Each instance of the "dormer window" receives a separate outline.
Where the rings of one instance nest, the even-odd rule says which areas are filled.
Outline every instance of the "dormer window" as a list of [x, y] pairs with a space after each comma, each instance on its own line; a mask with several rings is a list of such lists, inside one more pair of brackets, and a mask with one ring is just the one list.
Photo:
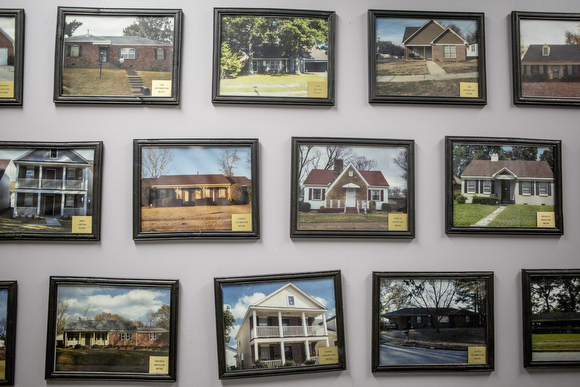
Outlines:
[[55, 149], [51, 149], [50, 152], [50, 159], [57, 159], [58, 155], [58, 151]]
[[348, 174], [349, 172], [349, 177], [352, 177], [353, 176], [353, 172], [354, 171], [350, 170], [349, 170]]
[[542, 51], [542, 56], [549, 56], [550, 54], [550, 48], [546, 43], [544, 46], [543, 44]]
[[288, 297], [288, 304], [289, 306], [293, 306], [295, 305], [295, 301], [294, 296], [290, 295]]

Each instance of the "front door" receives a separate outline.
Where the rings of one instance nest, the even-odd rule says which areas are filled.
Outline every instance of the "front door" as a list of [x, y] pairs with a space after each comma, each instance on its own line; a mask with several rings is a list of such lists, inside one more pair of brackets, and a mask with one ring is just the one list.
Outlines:
[[85, 345], [89, 346], [90, 344], [90, 333], [86, 333], [85, 336]]
[[108, 62], [108, 54], [109, 50], [108, 47], [101, 47], [99, 50], [99, 60], [104, 63], [104, 62]]
[[501, 198], [500, 198], [502, 202], [505, 202], [510, 200], [510, 181], [502, 180], [501, 183]]
[[429, 47], [425, 47], [425, 59], [428, 60], [432, 60], [432, 48], [430, 45]]
[[346, 207], [355, 207], [356, 205], [356, 197], [355, 190], [351, 188], [347, 188], [349, 189], [346, 189]]
[[55, 214], [55, 196], [53, 195], [46, 195], [45, 198], [45, 212], [44, 210], [45, 215], [50, 216], [54, 216]]

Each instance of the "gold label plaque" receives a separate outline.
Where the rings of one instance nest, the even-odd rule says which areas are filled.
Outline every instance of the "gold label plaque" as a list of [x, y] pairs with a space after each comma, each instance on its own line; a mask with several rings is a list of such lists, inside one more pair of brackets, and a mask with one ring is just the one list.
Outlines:
[[470, 82], [460, 82], [460, 97], [467, 97], [476, 98], [479, 96], [478, 91], [478, 83]]
[[327, 98], [327, 82], [308, 82], [308, 97], [311, 98]]
[[172, 81], [168, 80], [152, 80], [152, 89], [151, 94], [152, 96], [167, 97], [171, 97], [172, 85]]
[[168, 374], [169, 357], [167, 356], [152, 356], [148, 359], [150, 359], [149, 364], [149, 373], [152, 374]]
[[72, 219], [72, 233], [92, 233], [92, 216], [73, 216]]
[[232, 231], [252, 231], [252, 218], [251, 220], [252, 215], [250, 214], [232, 214]]
[[406, 214], [388, 214], [388, 230], [391, 231], [407, 231], [408, 229], [408, 215]]
[[320, 348], [319, 349], [319, 364], [335, 364], [339, 362], [338, 353], [338, 347], [322, 347]]

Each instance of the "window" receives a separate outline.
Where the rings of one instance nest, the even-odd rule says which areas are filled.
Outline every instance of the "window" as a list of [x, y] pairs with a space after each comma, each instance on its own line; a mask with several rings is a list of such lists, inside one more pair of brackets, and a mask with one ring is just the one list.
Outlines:
[[67, 340], [77, 340], [77, 342], [79, 338], [79, 334], [75, 332], [67, 332]]
[[542, 51], [542, 55], [545, 56], [549, 56], [550, 50], [549, 46], [543, 46]]
[[422, 316], [417, 316], [416, 318], [416, 322], [419, 323], [423, 322], [422, 321]]
[[148, 340], [157, 340], [157, 333], [149, 333], [148, 336]]
[[119, 335], [119, 339], [122, 340], [131, 340], [131, 333], [120, 333]]
[[467, 192], [470, 193], [475, 193], [476, 180], [470, 180], [468, 181], [467, 182], [468, 186], [467, 188]]
[[491, 181], [487, 180], [483, 182], [483, 193], [486, 194], [490, 194], [491, 192]]
[[548, 184], [550, 183], [544, 182], [539, 182], [539, 194], [544, 196], [548, 194]]
[[136, 52], [135, 48], [122, 48], [120, 49], [121, 53], [121, 57], [125, 59], [136, 59]]
[[270, 355], [269, 346], [260, 346], [260, 359], [263, 360], [270, 360]]
[[466, 322], [470, 322], [470, 316], [465, 316], [465, 320]]
[[33, 167], [30, 167], [26, 168], [26, 178], [29, 179], [33, 179], [34, 177], [34, 169]]
[[80, 57], [80, 46], [78, 45], [71, 45], [70, 48], [70, 57]]
[[545, 66], [541, 65], [539, 67], [539, 74], [544, 74], [544, 67]]
[[376, 201], [381, 201], [381, 190], [371, 190], [371, 200]]
[[290, 295], [288, 297], [288, 304], [289, 306], [293, 306], [295, 305], [295, 301], [294, 296]]
[[531, 65], [526, 65], [524, 66], [525, 72], [526, 75], [530, 75], [532, 74], [531, 67], [532, 69]]
[[69, 168], [68, 170], [67, 168], [66, 179], [69, 180], [74, 180], [76, 175], [75, 173], [75, 169]]
[[443, 323], [449, 323], [449, 316], [439, 316], [438, 318], [438, 322]]
[[530, 195], [531, 193], [531, 183], [529, 182], [522, 182], [522, 195]]
[[573, 65], [568, 65], [566, 66], [567, 70], [567, 75], [573, 75]]
[[443, 49], [444, 58], [456, 58], [456, 46], [452, 45], [445, 45], [444, 44]]
[[312, 189], [312, 200], [322, 200], [322, 189]]
[[349, 170], [349, 177], [352, 177], [353, 175], [353, 171], [351, 170]]
[[65, 197], [65, 207], [69, 207], [70, 208], [74, 207], [74, 195], [68, 194], [66, 194]]
[[226, 189], [224, 188], [220, 188], [218, 192], [218, 197], [221, 198], [226, 198]]
[[58, 156], [58, 151], [55, 149], [51, 149], [50, 152], [50, 158], [52, 159], [56, 159]]
[[31, 207], [34, 205], [33, 202], [33, 194], [29, 193], [25, 193], [27, 194], [24, 194], [24, 207]]
[[161, 48], [157, 48], [156, 51], [156, 59], [159, 60], [164, 60], [165, 58], [165, 49]]

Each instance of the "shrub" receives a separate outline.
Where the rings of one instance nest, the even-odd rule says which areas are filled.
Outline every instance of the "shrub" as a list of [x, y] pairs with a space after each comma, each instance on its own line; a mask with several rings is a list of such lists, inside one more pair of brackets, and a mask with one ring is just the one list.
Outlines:
[[369, 208], [368, 208], [370, 212], [372, 212], [376, 211], [376, 202], [371, 200], [370, 202], [369, 200]]
[[82, 347], [81, 344], [77, 344], [73, 347], [76, 349], [80, 349]]
[[312, 359], [308, 360], [307, 359], [304, 363], [304, 365], [311, 365], [316, 364], [316, 361]]
[[495, 197], [484, 197], [474, 196], [472, 199], [472, 204], [476, 204], [493, 205], [498, 205], [500, 200], [499, 198]]
[[99, 347], [99, 345], [95, 344], [93, 344], [92, 347], [92, 349], [98, 349]]
[[284, 364], [285, 367], [296, 366], [296, 362], [292, 360], [287, 360]]
[[324, 211], [325, 207], [324, 206], [320, 206], [320, 207], [318, 211], [322, 213]]
[[311, 208], [311, 204], [306, 202], [300, 202], [299, 205], [299, 212], [309, 212]]
[[465, 196], [461, 195], [460, 195], [455, 199], [456, 203], [461, 204], [465, 204], [467, 199]]
[[268, 364], [265, 361], [261, 360], [256, 360], [253, 364], [252, 368], [269, 368]]

